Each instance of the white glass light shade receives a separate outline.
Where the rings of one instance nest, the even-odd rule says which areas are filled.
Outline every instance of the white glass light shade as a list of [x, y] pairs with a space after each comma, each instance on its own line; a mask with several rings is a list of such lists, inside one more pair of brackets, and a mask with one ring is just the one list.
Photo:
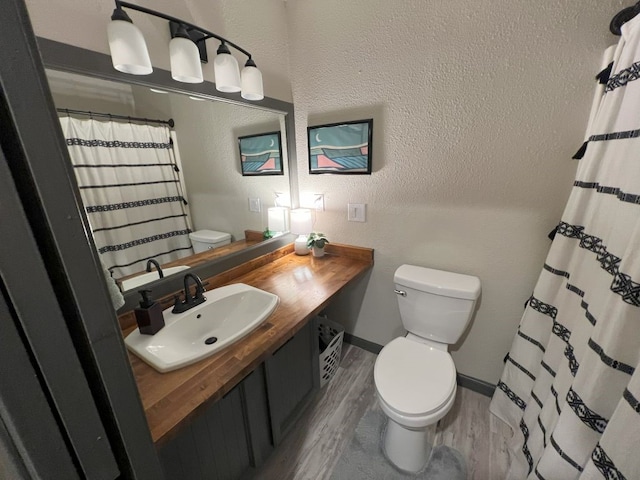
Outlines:
[[291, 232], [295, 234], [302, 235], [307, 235], [311, 232], [313, 227], [312, 222], [311, 209], [306, 209], [300, 208], [298, 209], [294, 209], [290, 211], [291, 219]]
[[306, 255], [310, 252], [307, 246], [307, 236], [312, 230], [313, 226], [312, 221], [311, 210], [300, 208], [291, 210], [290, 214], [291, 218], [291, 232], [298, 235], [294, 243], [294, 252], [298, 255]]
[[264, 98], [262, 74], [258, 68], [254, 66], [245, 66], [241, 73], [241, 97], [247, 100], [254, 101], [262, 100]]
[[173, 79], [185, 83], [203, 83], [203, 78], [202, 70], [198, 48], [192, 40], [182, 37], [174, 37], [170, 42], [169, 46], [170, 54], [171, 74]]
[[113, 20], [108, 23], [107, 29], [108, 41], [113, 65], [116, 70], [126, 73], [138, 75], [146, 75], [152, 73], [152, 66], [146, 44], [143, 36], [140, 30], [132, 23], [122, 20]]
[[235, 93], [241, 91], [241, 85], [239, 67], [236, 59], [231, 54], [223, 53], [216, 54], [214, 61], [214, 69], [216, 89], [219, 91], [227, 93]]
[[285, 207], [269, 207], [268, 210], [268, 228], [271, 232], [280, 233], [284, 232], [288, 230], [287, 225], [287, 213], [288, 209]]

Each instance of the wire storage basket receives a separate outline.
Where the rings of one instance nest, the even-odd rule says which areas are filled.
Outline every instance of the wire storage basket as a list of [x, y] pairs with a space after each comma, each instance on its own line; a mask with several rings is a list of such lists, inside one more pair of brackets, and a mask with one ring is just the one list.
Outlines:
[[344, 327], [339, 323], [332, 321], [325, 317], [320, 316], [316, 319], [318, 331], [320, 348], [319, 364], [320, 376], [320, 386], [321, 388], [328, 383], [337, 371], [340, 363], [342, 346], [344, 334]]

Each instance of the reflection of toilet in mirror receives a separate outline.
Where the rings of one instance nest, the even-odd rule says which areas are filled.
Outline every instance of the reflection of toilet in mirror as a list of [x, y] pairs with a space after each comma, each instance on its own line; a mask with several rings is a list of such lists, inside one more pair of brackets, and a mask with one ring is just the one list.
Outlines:
[[198, 230], [189, 234], [195, 254], [202, 253], [231, 243], [231, 235], [228, 233], [204, 229], [202, 230]]
[[456, 370], [453, 360], [448, 352], [448, 346], [458, 341], [470, 322], [480, 291], [480, 280], [476, 277], [409, 265], [403, 265], [395, 271], [394, 280], [403, 325], [408, 331], [407, 336], [394, 339], [383, 348], [377, 358], [374, 369], [374, 380], [379, 403], [388, 420], [383, 440], [383, 449], [388, 459], [403, 471], [419, 472], [427, 463], [431, 448], [431, 426], [448, 413], [454, 403], [456, 392]]

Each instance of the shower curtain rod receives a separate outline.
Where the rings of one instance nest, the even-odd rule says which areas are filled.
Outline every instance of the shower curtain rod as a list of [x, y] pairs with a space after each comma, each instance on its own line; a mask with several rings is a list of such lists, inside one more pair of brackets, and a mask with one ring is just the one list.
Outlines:
[[630, 20], [636, 16], [640, 11], [640, 2], [637, 2], [635, 5], [625, 8], [617, 13], [612, 19], [610, 23], [610, 30], [614, 35], [621, 36], [621, 29], [622, 25]]
[[154, 119], [150, 119], [139, 117], [126, 116], [114, 114], [103, 113], [79, 110], [70, 109], [62, 108], [56, 108], [56, 111], [60, 113], [83, 115], [93, 117], [97, 117], [121, 120], [144, 122], [145, 123], [152, 123], [165, 124], [172, 128], [174, 127], [175, 123], [173, 119], [165, 120]]

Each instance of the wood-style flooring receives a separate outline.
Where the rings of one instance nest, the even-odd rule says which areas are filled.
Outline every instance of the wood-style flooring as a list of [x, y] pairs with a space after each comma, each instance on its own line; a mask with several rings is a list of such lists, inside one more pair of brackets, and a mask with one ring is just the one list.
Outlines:
[[[378, 408], [373, 381], [373, 371], [376, 355], [349, 344], [344, 344], [341, 366], [332, 381], [318, 393], [294, 429], [272, 454], [254, 478], [262, 480], [328, 480], [338, 459], [352, 437], [359, 420], [367, 410]], [[506, 446], [511, 436], [511, 430], [488, 412], [490, 398], [464, 388], [458, 388], [457, 398], [451, 411], [438, 423], [434, 443], [448, 445], [460, 451], [465, 457], [470, 480], [499, 480], [504, 478], [509, 462]]]

